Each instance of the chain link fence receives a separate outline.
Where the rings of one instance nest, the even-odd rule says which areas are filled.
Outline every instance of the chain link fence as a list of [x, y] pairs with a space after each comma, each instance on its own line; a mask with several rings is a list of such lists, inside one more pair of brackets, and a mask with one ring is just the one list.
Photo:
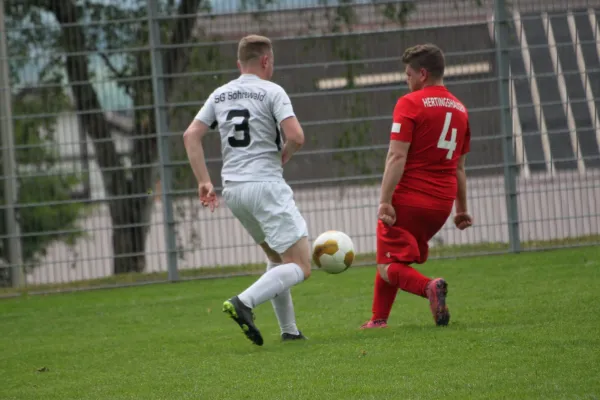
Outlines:
[[[269, 1], [141, 0], [127, 2], [0, 0], [0, 109], [2, 188], [0, 196], [0, 283], [6, 293], [25, 287], [30, 291], [186, 279], [202, 276], [263, 271], [264, 255], [224, 206], [213, 214], [201, 209], [196, 196], [196, 186], [183, 149], [182, 133], [213, 88], [237, 77], [236, 54], [238, 38], [251, 32], [267, 35], [274, 41], [276, 65], [274, 80], [288, 91], [308, 139], [304, 149], [286, 166], [285, 177], [295, 190], [297, 202], [308, 223], [312, 238], [328, 228], [345, 231], [353, 238], [363, 264], [373, 263], [379, 185], [387, 149], [392, 110], [398, 97], [407, 92], [400, 58], [405, 47], [433, 41], [446, 52], [446, 85], [470, 110], [473, 144], [468, 160], [469, 204], [477, 225], [461, 233], [448, 224], [431, 243], [432, 257], [454, 257], [600, 243], [600, 104], [600, 2], [583, 0], [469, 1], [273, 0]], [[211, 134], [204, 141], [210, 173], [218, 187], [221, 163], [218, 134]]]

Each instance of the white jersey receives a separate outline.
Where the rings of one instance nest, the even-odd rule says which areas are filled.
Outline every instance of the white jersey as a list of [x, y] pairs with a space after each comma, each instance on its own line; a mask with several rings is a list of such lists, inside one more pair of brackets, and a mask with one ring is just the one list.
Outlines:
[[281, 158], [282, 142], [279, 125], [283, 120], [295, 115], [289, 97], [283, 88], [276, 84], [251, 74], [245, 74], [218, 88], [212, 93], [195, 118], [214, 128], [218, 126], [221, 138], [221, 148], [223, 160], [222, 175], [223, 182], [274, 181], [283, 181], [283, 170]]

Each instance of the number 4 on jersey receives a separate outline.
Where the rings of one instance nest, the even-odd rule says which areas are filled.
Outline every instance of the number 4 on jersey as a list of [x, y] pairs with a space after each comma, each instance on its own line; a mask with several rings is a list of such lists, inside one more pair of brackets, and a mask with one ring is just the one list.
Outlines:
[[445, 120], [443, 129], [439, 138], [437, 146], [438, 148], [448, 150], [446, 157], [448, 160], [452, 159], [454, 151], [455, 151], [457, 146], [456, 141], [457, 129], [452, 127], [450, 140], [446, 140], [447, 134], [450, 127], [452, 116], [452, 112], [447, 112]]

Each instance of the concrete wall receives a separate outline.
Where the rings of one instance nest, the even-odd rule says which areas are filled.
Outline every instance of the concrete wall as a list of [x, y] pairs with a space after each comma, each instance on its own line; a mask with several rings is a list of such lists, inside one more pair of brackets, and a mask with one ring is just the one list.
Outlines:
[[[573, 173], [563, 173], [551, 178], [538, 176], [518, 181], [522, 241], [559, 239], [600, 233], [600, 171], [594, 171], [583, 177]], [[226, 207], [220, 208], [213, 214], [199, 207], [196, 197], [178, 203], [179, 217], [178, 234], [184, 257], [179, 264], [180, 269], [230, 265], [265, 261], [259, 249]], [[296, 201], [307, 221], [312, 239], [325, 230], [336, 229], [346, 232], [353, 238], [358, 252], [367, 253], [375, 251], [375, 233], [378, 192], [378, 186], [339, 186], [335, 188], [296, 190]], [[63, 282], [109, 276], [112, 268], [111, 223], [106, 207], [100, 205], [91, 216], [81, 222], [81, 228], [88, 230], [88, 237], [77, 242], [74, 253], [60, 242], [50, 248], [43, 264], [27, 278], [30, 283]], [[475, 219], [475, 227], [462, 233], [455, 229], [449, 220], [433, 244], [472, 244], [490, 242], [508, 242], [503, 180], [497, 177], [472, 178], [469, 182], [469, 204]], [[161, 222], [161, 204], [157, 201], [152, 220], [152, 225], [147, 240], [147, 272], [166, 271], [164, 232]]]

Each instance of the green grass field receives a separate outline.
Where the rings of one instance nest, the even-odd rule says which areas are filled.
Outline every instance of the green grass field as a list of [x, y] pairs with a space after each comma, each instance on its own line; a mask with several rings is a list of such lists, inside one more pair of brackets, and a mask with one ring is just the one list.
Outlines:
[[317, 271], [309, 281], [293, 289], [299, 326], [311, 340], [300, 343], [280, 343], [276, 319], [268, 302], [257, 309], [257, 323], [266, 339], [264, 347], [254, 347], [221, 311], [222, 302], [256, 280], [256, 276], [40, 296], [29, 296], [0, 300], [0, 399], [79, 399], [278, 399], [528, 399], [600, 399], [600, 251], [597, 246], [579, 249], [450, 260], [431, 261], [420, 269], [427, 274], [445, 277], [449, 283], [449, 302], [452, 318], [449, 328], [435, 328], [425, 300], [400, 292], [387, 330], [358, 331], [357, 327], [369, 317], [374, 268], [356, 268], [336, 277]]

